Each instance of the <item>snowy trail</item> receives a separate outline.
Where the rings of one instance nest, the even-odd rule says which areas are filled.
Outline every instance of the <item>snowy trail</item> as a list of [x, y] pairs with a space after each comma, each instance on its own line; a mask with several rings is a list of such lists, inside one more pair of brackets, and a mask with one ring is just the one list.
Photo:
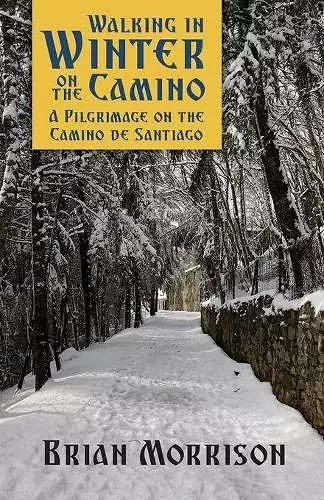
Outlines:
[[[122, 333], [107, 342], [80, 353], [65, 353], [62, 372], [58, 373], [38, 394], [27, 388], [13, 400], [13, 390], [6, 391], [2, 396], [0, 411], [0, 500], [7, 500], [161, 500], [319, 500], [323, 498], [324, 484], [324, 451], [323, 440], [303, 419], [298, 412], [279, 403], [272, 394], [270, 384], [258, 382], [248, 365], [239, 364], [227, 357], [199, 327], [199, 316], [195, 313], [173, 313], [167, 312], [148, 320], [143, 328]], [[242, 466], [189, 466], [185, 464], [158, 466], [140, 466], [138, 458], [144, 439], [152, 440], [159, 439], [165, 449], [174, 444], [236, 444], [245, 443], [249, 445], [277, 443], [286, 445], [287, 462], [285, 466], [272, 466], [268, 463], [259, 467], [252, 463]], [[97, 443], [127, 444], [127, 465], [67, 466], [45, 466], [43, 439], [60, 439], [61, 443], [90, 443], [95, 451]], [[32, 376], [26, 378], [26, 385], [32, 387]], [[235, 377], [234, 370], [240, 371], [240, 375]]]

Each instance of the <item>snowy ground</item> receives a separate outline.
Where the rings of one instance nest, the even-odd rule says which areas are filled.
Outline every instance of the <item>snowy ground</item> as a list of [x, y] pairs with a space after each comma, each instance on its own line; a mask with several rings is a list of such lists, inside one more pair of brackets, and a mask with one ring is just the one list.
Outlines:
[[[12, 389], [3, 393], [0, 409], [0, 499], [5, 500], [197, 500], [263, 500], [267, 499], [318, 500], [323, 498], [324, 484], [324, 451], [323, 440], [303, 419], [298, 412], [279, 403], [272, 395], [270, 385], [257, 380], [249, 367], [232, 361], [200, 330], [198, 313], [160, 313], [157, 318], [147, 320], [145, 327], [120, 334], [103, 345], [98, 345], [81, 353], [68, 353], [64, 355], [63, 370], [37, 394], [28, 388], [14, 398]], [[235, 444], [282, 443], [286, 444], [287, 460], [286, 466], [272, 466], [267, 463], [259, 467], [252, 463], [242, 466], [189, 466], [185, 464], [147, 467], [139, 465], [138, 455], [145, 439], [151, 440], [160, 439], [164, 448], [177, 444]], [[97, 443], [127, 444], [128, 462], [126, 466], [44, 466], [43, 439], [60, 439], [61, 443], [90, 443], [95, 450]], [[32, 377], [27, 377], [25, 385], [32, 387]], [[241, 374], [235, 377], [234, 370]]]

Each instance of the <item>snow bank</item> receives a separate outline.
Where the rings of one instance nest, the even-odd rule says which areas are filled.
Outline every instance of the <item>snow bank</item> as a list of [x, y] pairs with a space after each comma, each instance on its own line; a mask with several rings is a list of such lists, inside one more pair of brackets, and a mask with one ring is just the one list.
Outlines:
[[60, 356], [61, 361], [65, 362], [70, 361], [78, 357], [78, 351], [71, 347], [64, 351]]
[[274, 298], [271, 308], [271, 310], [275, 313], [281, 310], [298, 310], [302, 307], [308, 303], [314, 310], [315, 317], [321, 312], [324, 311], [324, 290], [319, 290], [312, 293], [304, 295], [300, 298], [292, 300], [287, 299], [283, 294], [277, 294]]
[[206, 301], [202, 302], [201, 305], [203, 307], [217, 308], [221, 307], [221, 302], [219, 297], [213, 296], [211, 298]]
[[234, 299], [226, 301], [222, 306], [219, 297], [214, 296], [207, 300], [200, 305], [204, 308], [218, 309], [221, 307], [226, 308], [230, 308], [235, 311], [242, 303], [253, 302], [257, 300], [261, 297], [268, 296], [274, 297], [276, 293], [275, 290], [270, 290], [266, 291], [263, 291], [258, 294], [252, 296], [250, 295], [244, 296]]
[[220, 299], [214, 296], [200, 305], [204, 308], [218, 309], [221, 307], [226, 308], [230, 308], [234, 311], [238, 310], [242, 303], [255, 302], [262, 297], [268, 296], [273, 298], [271, 306], [264, 309], [265, 315], [269, 315], [276, 314], [280, 311], [294, 310], [298, 310], [308, 303], [314, 311], [314, 315], [317, 316], [320, 312], [324, 312], [324, 290], [319, 290], [305, 295], [297, 299], [290, 299], [281, 294], [276, 293], [274, 289], [266, 291], [263, 291], [258, 294], [251, 296], [245, 296], [230, 300], [221, 306]]

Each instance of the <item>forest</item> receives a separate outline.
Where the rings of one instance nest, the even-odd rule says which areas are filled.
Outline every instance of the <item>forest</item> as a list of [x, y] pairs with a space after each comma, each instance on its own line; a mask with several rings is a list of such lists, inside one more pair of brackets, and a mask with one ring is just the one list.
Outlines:
[[201, 286], [205, 298], [215, 295], [223, 302], [241, 294], [253, 294], [270, 286], [292, 298], [323, 287], [324, 249], [322, 236], [324, 223], [324, 151], [323, 146], [324, 94], [324, 2], [317, 0], [286, 0], [267, 2], [260, 0], [223, 0], [223, 149], [219, 151], [38, 151], [31, 148], [32, 110], [31, 1], [0, 0], [0, 111], [2, 119], [0, 130], [0, 390], [16, 384], [21, 388], [24, 376], [32, 370], [35, 374], [35, 389], [39, 390], [50, 377], [50, 360], [60, 369], [60, 353], [70, 346], [80, 350], [95, 342], [103, 342], [123, 329], [141, 326], [144, 311], [152, 315], [156, 314], [158, 290], [166, 291], [183, 268], [187, 255], [202, 269], [204, 279]]

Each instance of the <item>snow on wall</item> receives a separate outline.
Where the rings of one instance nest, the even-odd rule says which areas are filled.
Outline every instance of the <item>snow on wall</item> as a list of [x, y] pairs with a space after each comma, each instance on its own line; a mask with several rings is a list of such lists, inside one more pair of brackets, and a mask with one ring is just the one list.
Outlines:
[[[313, 309], [316, 317], [320, 312], [324, 312], [324, 290], [319, 290], [305, 295], [300, 298], [291, 300], [282, 294], [278, 294], [275, 290], [267, 290], [255, 295], [241, 297], [226, 302], [223, 307], [229, 308], [233, 310], [239, 309], [242, 303], [255, 302], [261, 297], [269, 296], [273, 298], [270, 308], [266, 308], [264, 311], [266, 315], [276, 314], [282, 311], [294, 310], [297, 311], [307, 304]], [[212, 297], [200, 305], [204, 308], [221, 308], [220, 300], [218, 297]]]

